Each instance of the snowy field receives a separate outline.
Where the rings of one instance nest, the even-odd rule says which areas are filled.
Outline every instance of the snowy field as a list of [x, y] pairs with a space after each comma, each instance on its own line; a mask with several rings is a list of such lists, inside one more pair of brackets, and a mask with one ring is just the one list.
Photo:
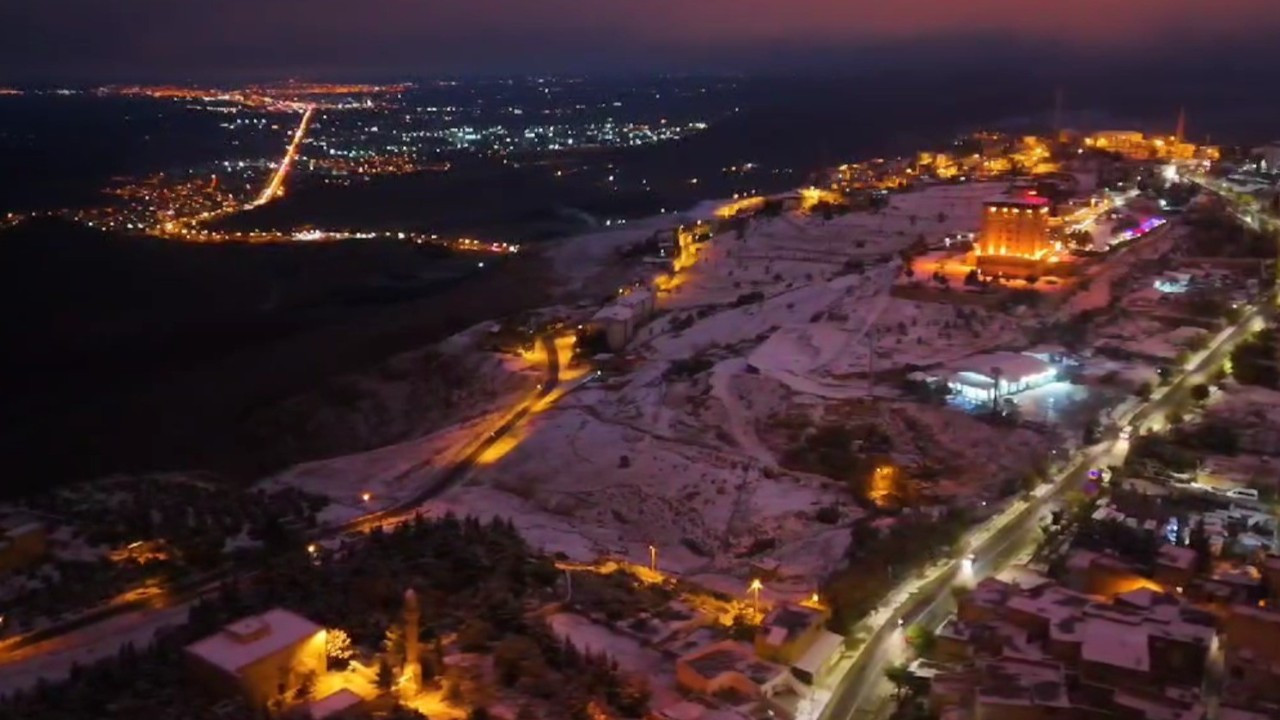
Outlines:
[[[977, 308], [901, 299], [888, 292], [900, 271], [899, 251], [915, 242], [978, 229], [982, 203], [1004, 193], [1004, 184], [938, 185], [891, 197], [891, 206], [878, 213], [851, 213], [826, 219], [797, 212], [751, 222], [742, 236], [727, 230], [699, 246], [697, 259], [658, 299], [658, 315], [639, 329], [627, 350], [630, 370], [587, 383], [530, 416], [482, 458], [466, 480], [423, 510], [509, 517], [534, 545], [584, 561], [611, 554], [647, 564], [649, 545], [657, 546], [663, 570], [739, 584], [764, 562], [778, 569], [773, 589], [806, 593], [842, 560], [851, 537], [849, 526], [865, 514], [842, 482], [782, 468], [781, 458], [798, 440], [780, 429], [779, 419], [804, 417], [807, 424], [878, 422], [893, 439], [892, 461], [904, 468], [933, 468], [922, 489], [931, 502], [970, 504], [999, 497], [1008, 480], [1026, 475], [1051, 440], [1031, 430], [992, 426], [952, 408], [903, 401], [895, 384], [878, 378], [911, 365], [934, 368], [986, 350], [1026, 348], [1029, 318]], [[294, 467], [271, 480], [325, 493], [337, 501], [328, 520], [339, 520], [407, 498], [448, 458], [455, 457], [504, 403], [498, 393], [449, 428], [380, 450]], [[547, 251], [566, 288], [583, 292], [612, 287], [638, 263], [621, 259], [618, 252], [681, 220], [669, 215], [564, 240]], [[528, 368], [509, 367], [506, 372], [528, 375]], [[465, 338], [449, 351], [466, 352]]]
[[[329, 497], [333, 502], [318, 517], [324, 523], [340, 523], [370, 512], [393, 506], [415, 495], [439, 472], [462, 458], [479, 439], [502, 422], [514, 406], [529, 397], [543, 377], [544, 363], [480, 350], [490, 325], [485, 322], [443, 341], [427, 352], [410, 353], [388, 361], [398, 372], [388, 373], [383, 369], [349, 381], [368, 389], [361, 394], [362, 405], [341, 418], [324, 415], [313, 422], [334, 423], [333, 433], [345, 427], [356, 433], [365, 425], [410, 425], [399, 416], [409, 416], [418, 433], [406, 432], [412, 439], [371, 450], [293, 466], [261, 482], [265, 488], [292, 486]], [[437, 373], [442, 365], [454, 374], [450, 377], [420, 377]], [[425, 356], [442, 359], [428, 367], [420, 359]], [[449, 384], [445, 392], [427, 392], [443, 383]]]

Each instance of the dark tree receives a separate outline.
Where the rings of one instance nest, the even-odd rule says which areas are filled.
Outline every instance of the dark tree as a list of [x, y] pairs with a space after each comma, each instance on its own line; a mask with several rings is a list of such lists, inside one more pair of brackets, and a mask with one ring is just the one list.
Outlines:
[[387, 659], [383, 656], [379, 661], [376, 679], [377, 686], [381, 691], [386, 692], [390, 691], [394, 684], [394, 674], [391, 666]]

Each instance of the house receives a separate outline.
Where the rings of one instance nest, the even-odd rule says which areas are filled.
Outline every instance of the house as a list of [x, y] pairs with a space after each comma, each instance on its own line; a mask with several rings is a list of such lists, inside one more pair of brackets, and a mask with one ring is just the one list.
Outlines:
[[829, 613], [822, 609], [790, 603], [781, 603], [773, 608], [764, 619], [755, 635], [754, 646], [757, 656], [768, 661], [789, 665], [793, 676], [807, 684], [812, 684], [839, 654], [843, 646], [844, 637], [824, 629]]
[[1067, 560], [1067, 586], [1078, 592], [1111, 598], [1138, 588], [1162, 589], [1159, 583], [1140, 574], [1134, 566], [1114, 555], [1084, 550], [1075, 550], [1070, 553]]
[[827, 617], [825, 613], [816, 609], [790, 603], [780, 603], [767, 614], [756, 633], [754, 643], [756, 654], [762, 659], [783, 664], [790, 664], [800, 657], [822, 631]]
[[1069, 716], [1073, 704], [1068, 694], [1064, 669], [1059, 662], [1014, 658], [1005, 658], [1001, 660], [981, 663], [973, 703], [975, 720], [1031, 720]]
[[1280, 613], [1273, 609], [1242, 605], [1232, 606], [1226, 620], [1224, 646], [1227, 687], [1222, 695], [1253, 703], [1280, 703]]
[[195, 681], [214, 691], [243, 694], [253, 705], [267, 704], [271, 699], [293, 692], [308, 678], [326, 671], [326, 631], [306, 618], [284, 609], [273, 609], [260, 615], [243, 618], [227, 625], [218, 632], [188, 646], [185, 651], [188, 667]]
[[1193, 548], [1165, 544], [1160, 547], [1158, 551], [1155, 565], [1154, 576], [1155, 581], [1168, 589], [1179, 591], [1190, 584], [1196, 575], [1197, 553]]
[[[959, 602], [958, 615], [948, 620], [938, 632], [937, 656], [952, 663], [954, 669], [931, 678], [930, 703], [936, 713], [957, 706], [976, 719], [1013, 720], [1110, 717], [1181, 720], [1202, 717], [1198, 693], [1215, 636], [1215, 617], [1186, 603], [1181, 597], [1150, 587], [1136, 587], [1114, 594], [1112, 603], [1047, 582], [1016, 583], [995, 580], [983, 582]], [[1086, 571], [1105, 555], [1090, 553], [1078, 556], [1077, 564]]]
[[777, 664], [758, 659], [751, 646], [737, 641], [724, 640], [695, 650], [676, 659], [676, 685], [689, 692], [717, 698], [731, 706], [737, 706], [771, 698], [775, 695], [791, 692], [793, 688], [791, 677], [786, 668]]
[[594, 331], [603, 333], [609, 350], [616, 352], [622, 350], [635, 334], [636, 329], [651, 317], [655, 308], [655, 300], [652, 292], [637, 289], [624, 294], [612, 303], [604, 307], [593, 316], [590, 323]]

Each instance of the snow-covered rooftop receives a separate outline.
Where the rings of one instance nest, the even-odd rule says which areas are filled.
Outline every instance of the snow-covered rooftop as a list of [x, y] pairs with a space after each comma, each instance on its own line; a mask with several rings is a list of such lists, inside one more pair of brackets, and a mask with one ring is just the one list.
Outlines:
[[363, 698], [352, 690], [343, 688], [308, 704], [308, 711], [312, 720], [322, 720], [347, 710], [363, 702]]
[[1140, 625], [1103, 620], [1094, 618], [1084, 625], [1081, 658], [1086, 661], [1144, 672], [1150, 670], [1150, 657], [1148, 641], [1149, 632]]
[[996, 352], [974, 355], [956, 362], [952, 367], [958, 372], [966, 372], [990, 378], [996, 369], [1000, 371], [1003, 379], [1007, 382], [1014, 382], [1023, 378], [1039, 375], [1053, 370], [1053, 366], [1045, 361], [1030, 355], [1010, 352]]
[[259, 615], [243, 618], [227, 625], [217, 633], [189, 645], [186, 650], [193, 655], [232, 674], [260, 659], [302, 642], [323, 631], [320, 626], [305, 618], [290, 611], [276, 608]]

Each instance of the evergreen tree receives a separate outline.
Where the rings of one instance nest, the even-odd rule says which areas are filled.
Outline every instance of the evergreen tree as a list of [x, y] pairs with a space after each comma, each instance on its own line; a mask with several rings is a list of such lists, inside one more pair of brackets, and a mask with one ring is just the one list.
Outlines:
[[384, 692], [389, 692], [394, 684], [394, 674], [391, 666], [386, 657], [382, 657], [379, 661], [376, 680], [377, 687]]

